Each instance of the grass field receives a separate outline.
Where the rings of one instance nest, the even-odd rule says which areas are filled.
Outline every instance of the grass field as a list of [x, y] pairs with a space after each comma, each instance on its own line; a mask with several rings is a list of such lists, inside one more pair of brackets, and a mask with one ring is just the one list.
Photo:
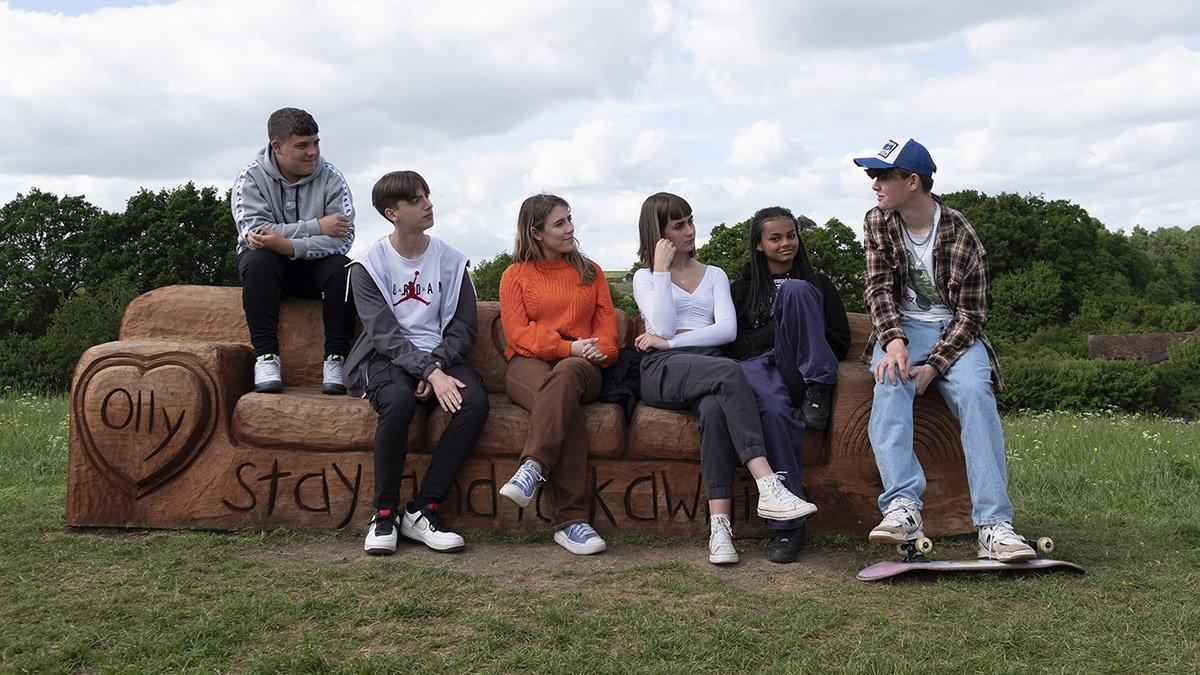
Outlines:
[[[574, 559], [543, 537], [470, 537], [466, 555], [441, 557], [406, 545], [391, 559], [362, 557], [360, 539], [336, 534], [73, 531], [64, 527], [66, 398], [0, 395], [0, 666], [6, 670], [255, 671], [650, 671], [843, 670], [1196, 672], [1200, 652], [1200, 424], [1128, 416], [1041, 414], [1006, 419], [1012, 489], [1020, 533], [1053, 535], [1058, 555], [1085, 565], [1088, 575], [957, 576], [874, 585], [855, 581], [854, 572], [889, 552], [854, 539], [818, 538], [794, 566], [765, 563], [763, 541], [742, 541], [743, 563], [729, 570], [710, 567], [702, 542], [611, 537], [608, 554]], [[938, 541], [938, 557], [967, 557], [974, 553], [970, 540]]]

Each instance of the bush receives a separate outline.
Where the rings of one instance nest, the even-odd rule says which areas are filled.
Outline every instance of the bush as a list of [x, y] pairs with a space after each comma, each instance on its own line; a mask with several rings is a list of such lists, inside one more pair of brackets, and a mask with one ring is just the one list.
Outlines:
[[36, 338], [7, 341], [4, 358], [0, 359], [0, 383], [21, 390], [63, 390], [68, 386], [75, 367], [83, 352], [92, 346], [117, 339], [121, 322], [126, 306], [138, 294], [131, 281], [124, 277], [111, 280], [90, 291], [76, 294], [62, 302], [50, 317], [47, 330]]
[[1156, 408], [1156, 373], [1153, 366], [1139, 360], [1094, 360], [1059, 357], [1046, 353], [1036, 356], [1015, 359], [1004, 363], [1005, 389], [997, 396], [1001, 410], [1008, 412], [1024, 409], [1080, 411], [1114, 409], [1130, 412], [1149, 412]]
[[490, 259], [485, 260], [474, 266], [471, 275], [478, 299], [495, 301], [499, 299], [499, 288], [501, 277], [508, 266], [512, 264], [513, 259], [511, 253], [503, 252]]
[[1195, 419], [1200, 413], [1200, 338], [1192, 338], [1172, 346], [1169, 350], [1169, 360], [1156, 367], [1156, 405], [1165, 412]]

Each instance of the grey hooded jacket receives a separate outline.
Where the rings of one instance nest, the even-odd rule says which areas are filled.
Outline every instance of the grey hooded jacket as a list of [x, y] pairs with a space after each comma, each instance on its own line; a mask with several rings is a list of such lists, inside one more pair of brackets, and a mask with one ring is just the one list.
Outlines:
[[[350, 249], [354, 239], [354, 211], [351, 194], [347, 183], [340, 171], [322, 157], [315, 171], [293, 183], [287, 183], [279, 171], [268, 145], [243, 169], [236, 180], [231, 199], [231, 207], [238, 233], [237, 250], [239, 254], [248, 248], [246, 233], [258, 227], [271, 227], [290, 239], [295, 249], [293, 259], [313, 259], [335, 254], [344, 254]], [[320, 234], [319, 218], [339, 212], [344, 213], [350, 224], [348, 234], [342, 238]]]

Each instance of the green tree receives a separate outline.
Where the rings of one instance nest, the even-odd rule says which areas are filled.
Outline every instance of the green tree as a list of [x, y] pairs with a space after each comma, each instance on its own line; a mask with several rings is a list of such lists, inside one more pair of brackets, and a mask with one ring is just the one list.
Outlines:
[[732, 281], [740, 276], [741, 269], [749, 260], [747, 243], [749, 238], [750, 220], [745, 220], [730, 227], [722, 223], [712, 228], [708, 241], [696, 250], [696, 257], [700, 262], [722, 268]]
[[471, 274], [478, 300], [498, 300], [501, 275], [513, 261], [512, 255], [507, 252], [503, 252], [474, 266]]
[[864, 299], [866, 259], [864, 247], [853, 230], [835, 218], [830, 218], [823, 227], [813, 226], [801, 231], [811, 264], [829, 277], [840, 294], [848, 312], [866, 312]]
[[0, 333], [6, 339], [15, 335], [36, 336], [45, 330], [55, 309], [80, 288], [80, 266], [87, 254], [86, 235], [105, 214], [80, 196], [59, 197], [34, 188], [27, 194], [21, 194], [0, 209], [0, 239], [6, 243], [0, 250]]
[[[824, 226], [819, 226], [806, 216], [798, 216], [802, 237], [811, 265], [828, 276], [841, 294], [848, 311], [864, 312], [863, 295], [865, 284], [865, 251], [854, 232], [835, 218], [831, 218]], [[730, 226], [723, 224], [714, 227], [706, 244], [697, 250], [697, 259], [707, 264], [715, 265], [724, 269], [731, 279], [738, 279], [742, 268], [749, 260], [749, 241], [750, 219]]]
[[1044, 261], [1039, 261], [1023, 271], [1004, 274], [995, 277], [992, 286], [993, 300], [987, 328], [989, 333], [1016, 341], [1022, 341], [1030, 337], [1041, 327], [1060, 324], [1063, 319], [1062, 281], [1051, 265]]
[[236, 230], [230, 209], [228, 193], [222, 196], [212, 187], [198, 189], [190, 182], [177, 188], [155, 192], [143, 189], [127, 201], [126, 208], [117, 223], [112, 223], [109, 230], [97, 232], [97, 237], [108, 241], [110, 250], [97, 244], [96, 254], [89, 269], [89, 275], [94, 284], [127, 271], [136, 288], [142, 292], [170, 284], [239, 285], [235, 254]]

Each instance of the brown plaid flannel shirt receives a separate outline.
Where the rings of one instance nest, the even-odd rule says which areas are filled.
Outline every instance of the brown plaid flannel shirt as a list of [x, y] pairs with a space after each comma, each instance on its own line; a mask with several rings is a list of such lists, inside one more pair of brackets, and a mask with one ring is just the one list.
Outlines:
[[[934, 345], [927, 361], [941, 377], [977, 338], [985, 347], [991, 363], [993, 386], [998, 391], [1003, 387], [1003, 381], [996, 355], [984, 332], [990, 296], [985, 250], [977, 235], [962, 214], [943, 205], [933, 255], [934, 284], [942, 301], [953, 314], [953, 319]], [[886, 345], [896, 337], [908, 342], [900, 323], [899, 303], [907, 283], [908, 265], [901, 220], [898, 213], [874, 207], [864, 217], [864, 227], [867, 264], [865, 298], [872, 321], [872, 332], [862, 359], [869, 362], [876, 342]]]

